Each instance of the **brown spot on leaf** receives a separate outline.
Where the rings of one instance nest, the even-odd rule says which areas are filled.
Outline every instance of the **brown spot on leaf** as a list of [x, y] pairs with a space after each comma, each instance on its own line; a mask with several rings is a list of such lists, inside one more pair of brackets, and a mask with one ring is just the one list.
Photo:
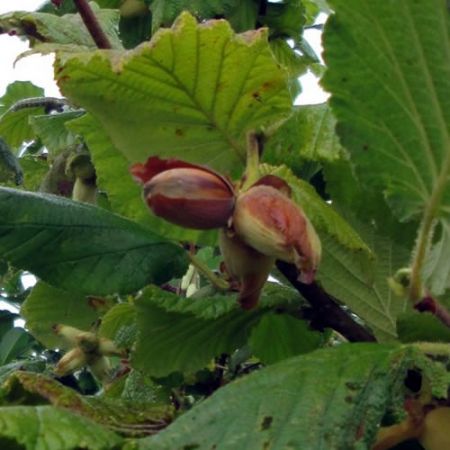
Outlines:
[[269, 429], [271, 426], [273, 421], [273, 417], [269, 416], [265, 416], [262, 421], [261, 426], [261, 430], [263, 431]]
[[270, 89], [274, 86], [274, 82], [270, 81], [267, 81], [262, 85], [261, 90], [266, 91]]
[[255, 91], [257, 92], [253, 92], [252, 95], [252, 97], [256, 100], [261, 102], [262, 100], [259, 92]]
[[107, 305], [107, 301], [105, 298], [93, 296], [89, 296], [88, 299], [88, 305], [95, 310], [102, 310]]
[[184, 131], [181, 129], [177, 128], [175, 131], [175, 135], [179, 137], [183, 137], [184, 135]]
[[365, 424], [362, 422], [361, 422], [358, 427], [355, 434], [355, 440], [357, 441], [361, 439], [364, 435], [365, 429]]

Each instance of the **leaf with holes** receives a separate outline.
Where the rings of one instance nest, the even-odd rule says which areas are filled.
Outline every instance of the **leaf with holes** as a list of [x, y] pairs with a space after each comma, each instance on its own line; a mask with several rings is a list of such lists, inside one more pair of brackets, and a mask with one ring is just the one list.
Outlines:
[[393, 209], [399, 218], [406, 219], [422, 214], [425, 209], [431, 208], [432, 215], [450, 217], [450, 112], [450, 73], [448, 4], [442, 0], [432, 0], [428, 2], [374, 2], [370, 0], [330, 0], [330, 5], [335, 13], [328, 20], [324, 37], [325, 59], [329, 68], [323, 80], [324, 87], [332, 94], [331, 105], [338, 121], [337, 129], [343, 145], [349, 149], [360, 179], [371, 186], [384, 191]]
[[244, 449], [250, 450], [265, 449], [289, 449], [328, 450], [367, 449], [371, 447], [381, 420], [389, 407], [402, 405], [404, 382], [407, 369], [415, 362], [415, 353], [411, 349], [394, 346], [363, 344], [343, 344], [338, 347], [320, 350], [304, 355], [291, 358], [230, 383], [180, 417], [170, 426], [153, 437], [140, 440], [138, 450], [175, 450], [188, 449], [205, 450], [213, 448], [219, 450]]
[[215, 20], [198, 24], [190, 14], [184, 12], [170, 29], [160, 29], [149, 42], [145, 42], [132, 51], [124, 52], [99, 51], [72, 55], [59, 52], [56, 65], [56, 77], [63, 94], [89, 111], [101, 124], [115, 145], [126, 157], [128, 161], [144, 161], [151, 155], [174, 157], [211, 166], [225, 172], [241, 174], [245, 160], [245, 137], [247, 131], [276, 121], [289, 114], [291, 107], [285, 72], [277, 66], [267, 42], [267, 32], [264, 28], [236, 35], [225, 20]]
[[[73, 389], [46, 375], [19, 371], [8, 378], [2, 387], [2, 396], [0, 400], [0, 404], [5, 405], [50, 404], [58, 407], [61, 412], [73, 412], [98, 426], [103, 425], [105, 431], [109, 429], [125, 435], [136, 437], [152, 434], [165, 426], [173, 420], [173, 406], [159, 403], [153, 399], [153, 401], [139, 401], [139, 407], [136, 407], [136, 402], [121, 401], [117, 399], [111, 399], [99, 396], [83, 396]], [[55, 447], [56, 450], [61, 447]]]
[[100, 208], [50, 195], [23, 192], [6, 188], [0, 188], [0, 254], [15, 266], [30, 271], [54, 286], [80, 293], [101, 295], [132, 292], [150, 283], [162, 283], [182, 274], [187, 266], [187, 259], [182, 248], [154, 234], [149, 230], [135, 223]]

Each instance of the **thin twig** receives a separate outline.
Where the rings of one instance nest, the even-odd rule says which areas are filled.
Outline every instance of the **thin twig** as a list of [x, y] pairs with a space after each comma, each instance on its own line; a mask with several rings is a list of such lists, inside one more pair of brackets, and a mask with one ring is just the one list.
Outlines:
[[354, 321], [339, 305], [334, 298], [325, 292], [317, 283], [307, 284], [303, 284], [297, 280], [298, 273], [296, 267], [292, 264], [280, 261], [277, 261], [276, 265], [281, 272], [288, 280], [309, 303], [312, 307], [312, 311], [314, 316], [313, 321], [317, 322], [323, 327], [330, 327], [338, 332], [351, 342], [360, 342], [358, 341], [372, 342], [376, 341], [375, 337], [366, 329], [361, 325]]
[[76, 7], [83, 21], [94, 41], [99, 49], [111, 49], [112, 46], [108, 38], [101, 27], [98, 21], [87, 0], [73, 0]]

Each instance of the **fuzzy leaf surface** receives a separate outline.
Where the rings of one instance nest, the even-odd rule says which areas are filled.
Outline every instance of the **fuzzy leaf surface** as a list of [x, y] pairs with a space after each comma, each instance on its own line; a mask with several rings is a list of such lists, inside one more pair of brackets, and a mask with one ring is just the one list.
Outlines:
[[450, 87], [450, 22], [447, 2], [440, 0], [428, 2], [373, 2], [369, 0], [331, 0], [330, 5], [335, 12], [327, 23], [324, 39], [325, 57], [328, 69], [323, 82], [326, 89], [332, 94], [331, 105], [338, 121], [338, 133], [344, 146], [349, 149], [361, 180], [385, 193], [391, 206], [399, 218], [406, 219], [419, 215], [431, 204], [433, 215], [450, 217], [450, 100], [448, 94]]
[[240, 174], [245, 160], [245, 137], [247, 130], [258, 128], [288, 114], [291, 108], [285, 72], [276, 65], [267, 42], [267, 31], [260, 28], [237, 36], [226, 21], [214, 20], [199, 24], [189, 13], [182, 13], [171, 29], [160, 29], [149, 42], [145, 42], [132, 51], [122, 52], [98, 51], [74, 55], [60, 53], [56, 66], [57, 80], [64, 95], [89, 111], [100, 122], [116, 147], [124, 154], [128, 161], [144, 161], [151, 155], [174, 157], [211, 166], [224, 172]]
[[103, 295], [117, 292], [126, 293], [134, 291], [152, 282], [162, 283], [182, 274], [187, 264], [183, 249], [156, 235], [135, 223], [100, 208], [50, 195], [25, 192], [0, 187], [0, 251], [3, 257], [16, 266], [30, 271], [54, 286], [81, 293]]

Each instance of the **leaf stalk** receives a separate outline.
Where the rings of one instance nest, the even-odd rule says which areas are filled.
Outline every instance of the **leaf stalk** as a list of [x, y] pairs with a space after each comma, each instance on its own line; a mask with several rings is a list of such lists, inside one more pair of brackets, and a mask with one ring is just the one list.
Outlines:
[[112, 46], [108, 38], [103, 30], [100, 25], [96, 17], [87, 0], [74, 0], [74, 3], [85, 25], [92, 37], [95, 43], [99, 49], [111, 49]]
[[228, 282], [214, 274], [205, 263], [189, 252], [187, 254], [189, 259], [192, 265], [197, 268], [198, 271], [202, 274], [216, 287], [221, 290], [227, 290], [231, 287]]

